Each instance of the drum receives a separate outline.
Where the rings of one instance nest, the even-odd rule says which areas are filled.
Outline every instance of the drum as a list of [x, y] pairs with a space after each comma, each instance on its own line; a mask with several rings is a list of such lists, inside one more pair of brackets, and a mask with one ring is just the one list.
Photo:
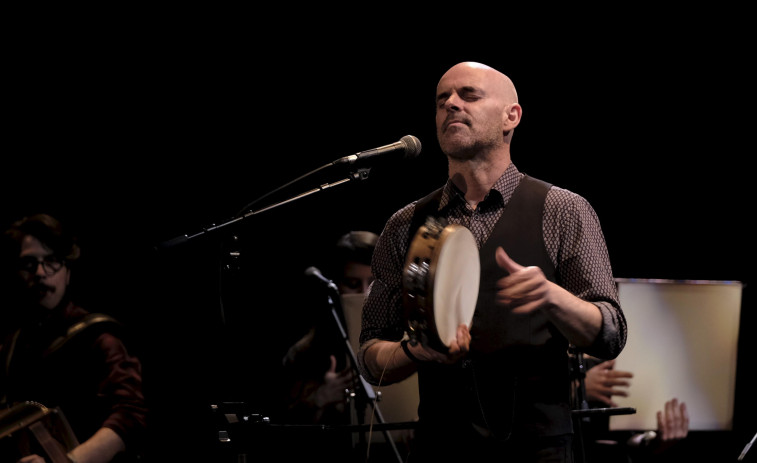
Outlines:
[[403, 273], [403, 300], [410, 341], [421, 343], [445, 353], [456, 336], [457, 327], [464, 322], [470, 328], [478, 296], [480, 276], [480, 264], [478, 248], [472, 233], [464, 226], [453, 224], [446, 225], [434, 218], [430, 218], [419, 228], [410, 244]]

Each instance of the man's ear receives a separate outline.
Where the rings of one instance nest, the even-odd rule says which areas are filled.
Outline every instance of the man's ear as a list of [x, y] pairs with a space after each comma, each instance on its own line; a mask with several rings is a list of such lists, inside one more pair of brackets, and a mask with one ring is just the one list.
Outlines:
[[503, 132], [508, 133], [517, 126], [520, 122], [522, 115], [522, 107], [518, 103], [514, 103], [507, 106], [503, 112]]

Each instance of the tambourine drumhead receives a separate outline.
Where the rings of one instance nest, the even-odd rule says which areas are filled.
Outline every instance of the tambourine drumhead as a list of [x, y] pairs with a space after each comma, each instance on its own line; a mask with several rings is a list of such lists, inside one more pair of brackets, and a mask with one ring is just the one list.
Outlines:
[[480, 275], [480, 263], [477, 245], [471, 232], [466, 227], [459, 227], [445, 239], [440, 253], [433, 284], [434, 317], [438, 336], [447, 347], [456, 337], [457, 326], [464, 323], [470, 328], [478, 296]]
[[442, 344], [448, 347], [456, 337], [456, 329], [461, 323], [471, 326], [479, 289], [480, 265], [478, 250], [474, 237], [468, 229], [460, 225], [453, 224], [443, 227], [437, 222], [431, 220], [425, 225], [420, 227], [412, 242], [408, 253], [403, 281], [406, 312], [412, 337], [420, 338], [429, 342], [432, 346]]

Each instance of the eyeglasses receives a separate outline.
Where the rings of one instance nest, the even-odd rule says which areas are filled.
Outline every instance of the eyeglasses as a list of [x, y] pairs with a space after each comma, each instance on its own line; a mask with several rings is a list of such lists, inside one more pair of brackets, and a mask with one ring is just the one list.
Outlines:
[[33, 256], [26, 256], [19, 259], [18, 266], [19, 270], [31, 273], [36, 273], [38, 266], [42, 265], [45, 274], [49, 276], [55, 274], [65, 265], [63, 260], [54, 255], [49, 255], [39, 259]]

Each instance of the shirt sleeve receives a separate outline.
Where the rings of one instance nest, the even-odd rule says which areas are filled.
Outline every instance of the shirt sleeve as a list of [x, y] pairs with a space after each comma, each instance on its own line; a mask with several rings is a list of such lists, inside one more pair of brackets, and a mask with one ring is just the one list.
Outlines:
[[599, 334], [593, 345], [586, 349], [586, 353], [605, 359], [611, 359], [617, 357], [625, 345], [627, 334], [626, 321], [620, 305], [617, 287], [614, 280], [605, 238], [596, 212], [585, 198], [564, 189], [553, 187], [548, 194], [545, 205], [544, 218], [544, 236], [547, 249], [556, 267], [558, 284], [578, 297], [597, 306], [601, 312], [603, 321]]
[[117, 337], [109, 333], [103, 333], [97, 338], [96, 343], [105, 357], [106, 370], [104, 379], [99, 388], [99, 396], [106, 401], [105, 405], [110, 411], [102, 426], [108, 427], [118, 434], [124, 441], [128, 448], [144, 437], [147, 410], [142, 389], [142, 375], [141, 364], [138, 358], [130, 354], [122, 341]]
[[405, 330], [402, 297], [402, 279], [409, 236], [410, 221], [414, 210], [414, 204], [410, 204], [397, 212], [389, 219], [376, 244], [372, 260], [372, 268], [374, 275], [374, 280], [369, 290], [363, 307], [360, 340], [361, 345], [357, 354], [358, 366], [361, 373], [368, 382], [374, 385], [378, 384], [378, 378], [374, 378], [364, 366], [364, 353], [366, 349], [379, 340], [399, 341], [404, 336]]

